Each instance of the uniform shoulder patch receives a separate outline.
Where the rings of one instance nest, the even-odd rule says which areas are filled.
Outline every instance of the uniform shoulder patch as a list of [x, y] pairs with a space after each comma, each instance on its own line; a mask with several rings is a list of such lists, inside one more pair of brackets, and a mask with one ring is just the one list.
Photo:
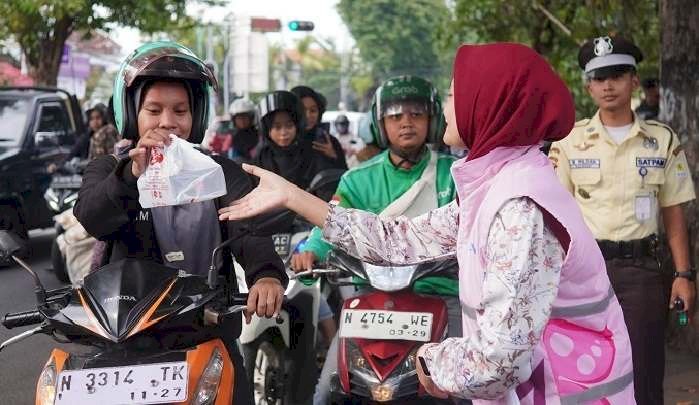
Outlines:
[[670, 136], [674, 135], [674, 130], [673, 132], [672, 128], [665, 124], [654, 120], [646, 120], [645, 122], [646, 124], [655, 128], [661, 128], [668, 132]]
[[592, 120], [590, 118], [587, 118], [580, 120], [575, 123], [574, 127], [578, 127], [585, 126]]

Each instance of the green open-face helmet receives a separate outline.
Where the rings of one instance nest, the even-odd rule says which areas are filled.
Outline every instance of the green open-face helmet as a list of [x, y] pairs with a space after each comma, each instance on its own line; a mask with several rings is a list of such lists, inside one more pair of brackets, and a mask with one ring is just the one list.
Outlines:
[[437, 89], [428, 81], [419, 77], [405, 75], [391, 78], [385, 81], [375, 92], [370, 111], [370, 128], [377, 146], [385, 150], [390, 144], [382, 120], [384, 116], [394, 111], [403, 103], [410, 103], [427, 111], [430, 117], [426, 143], [438, 144], [442, 142], [445, 126], [441, 101]]
[[210, 108], [209, 102], [211, 93], [217, 91], [218, 85], [216, 78], [212, 70], [188, 48], [174, 42], [164, 41], [158, 41], [144, 44], [131, 53], [121, 65], [114, 82], [113, 104], [115, 124], [120, 134], [127, 139], [138, 139], [137, 117], [142, 97], [142, 91], [147, 84], [160, 80], [175, 81], [182, 81], [187, 88], [190, 98], [190, 106], [192, 114], [192, 129], [188, 141], [192, 143], [201, 143], [208, 124]]

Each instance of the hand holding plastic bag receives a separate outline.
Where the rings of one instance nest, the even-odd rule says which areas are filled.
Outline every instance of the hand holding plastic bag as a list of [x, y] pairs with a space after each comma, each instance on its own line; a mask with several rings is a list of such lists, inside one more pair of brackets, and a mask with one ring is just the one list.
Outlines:
[[145, 171], [138, 179], [139, 201], [141, 207], [146, 208], [187, 204], [213, 199], [226, 194], [226, 184], [222, 168], [214, 160], [194, 149], [194, 145], [171, 134], [170, 137], [172, 142], [162, 148], [156, 147], [151, 148], [149, 163]]

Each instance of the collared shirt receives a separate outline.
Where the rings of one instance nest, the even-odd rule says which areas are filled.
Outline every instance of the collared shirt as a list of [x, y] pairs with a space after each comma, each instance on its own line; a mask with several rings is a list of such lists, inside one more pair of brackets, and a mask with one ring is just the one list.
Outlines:
[[553, 144], [548, 156], [556, 168], [557, 175], [563, 184], [576, 198], [587, 224], [596, 238], [616, 241], [640, 239], [658, 232], [659, 209], [687, 202], [695, 198], [694, 187], [685, 154], [677, 136], [668, 126], [655, 121], [644, 121], [634, 114], [634, 122], [626, 138], [618, 145], [606, 131], [597, 112], [593, 118], [577, 122], [569, 136]]

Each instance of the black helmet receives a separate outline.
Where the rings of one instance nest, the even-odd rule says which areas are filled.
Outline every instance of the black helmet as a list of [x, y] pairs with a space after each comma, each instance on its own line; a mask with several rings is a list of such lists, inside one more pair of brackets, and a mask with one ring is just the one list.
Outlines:
[[304, 117], [303, 108], [299, 98], [291, 92], [281, 90], [266, 94], [259, 102], [257, 108], [258, 126], [265, 137], [268, 137], [271, 126], [272, 114], [277, 111], [285, 111], [289, 113], [296, 127], [299, 136], [304, 127]]
[[289, 90], [298, 97], [299, 101], [300, 100], [305, 97], [310, 97], [314, 99], [318, 107], [319, 111], [319, 117], [321, 118], [327, 107], [327, 101], [325, 97], [311, 88], [307, 86], [297, 86]]

